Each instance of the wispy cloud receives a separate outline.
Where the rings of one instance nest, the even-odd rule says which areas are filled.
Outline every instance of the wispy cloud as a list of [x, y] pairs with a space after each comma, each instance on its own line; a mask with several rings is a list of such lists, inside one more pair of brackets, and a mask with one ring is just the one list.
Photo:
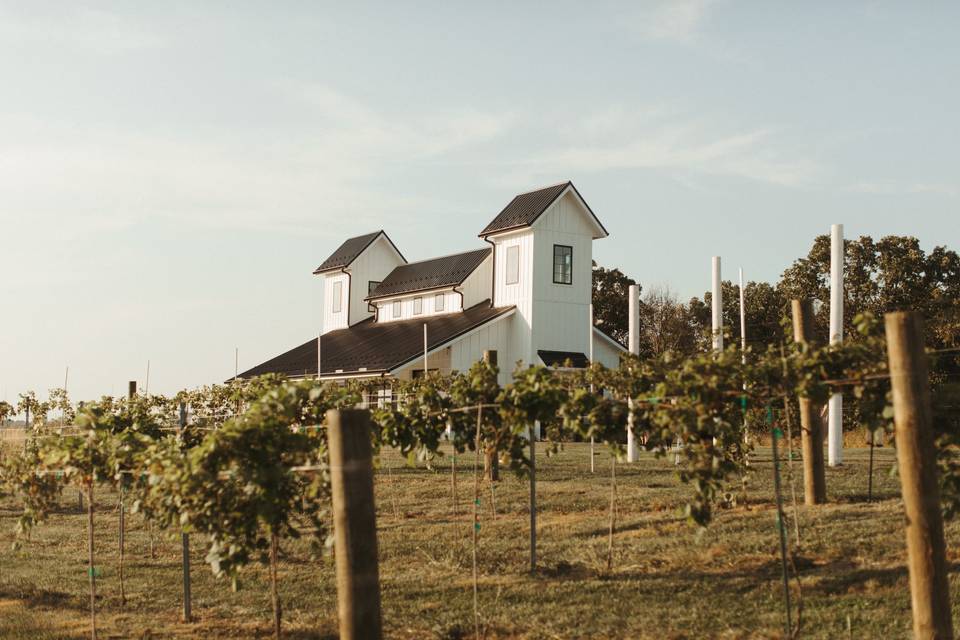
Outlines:
[[739, 130], [721, 126], [698, 118], [672, 114], [665, 108], [638, 109], [609, 108], [597, 113], [570, 119], [577, 123], [560, 128], [562, 136], [554, 140], [554, 144], [526, 155], [519, 163], [528, 167], [531, 172], [566, 176], [580, 173], [625, 169], [663, 170], [682, 180], [689, 176], [732, 176], [788, 187], [795, 187], [813, 183], [823, 172], [823, 167], [792, 147], [783, 131], [771, 126], [754, 126]]
[[877, 195], [904, 196], [923, 194], [955, 198], [960, 196], [960, 185], [956, 184], [921, 182], [905, 183], [883, 182], [860, 182], [852, 185], [849, 189], [854, 192]]
[[70, 49], [99, 54], [121, 54], [136, 50], [161, 46], [166, 42], [159, 34], [127, 19], [118, 13], [67, 4], [61, 7], [52, 15], [35, 14], [30, 12], [15, 12], [7, 8], [0, 7], [0, 38], [3, 42], [38, 45], [52, 49]]
[[711, 6], [715, 4], [715, 0], [668, 0], [646, 4], [635, 14], [632, 23], [637, 32], [644, 37], [655, 40], [689, 43], [695, 40], [707, 18]]
[[[385, 210], [395, 219], [421, 212], [430, 195], [397, 194], [382, 186], [386, 176], [419, 161], [436, 161], [499, 137], [512, 126], [514, 115], [464, 108], [406, 115], [381, 112], [362, 101], [322, 85], [286, 85], [287, 95], [309, 114], [304, 121], [290, 128], [282, 124], [248, 132], [229, 127], [189, 131], [173, 137], [154, 132], [102, 125], [79, 127], [26, 115], [0, 114], [0, 190], [5, 196], [0, 218], [7, 217], [23, 232], [48, 228], [55, 219], [62, 231], [114, 230], [152, 217], [184, 222], [194, 227], [287, 230], [301, 234], [342, 235], [368, 224], [380, 224]], [[338, 213], [322, 225], [316, 224], [318, 210]]]

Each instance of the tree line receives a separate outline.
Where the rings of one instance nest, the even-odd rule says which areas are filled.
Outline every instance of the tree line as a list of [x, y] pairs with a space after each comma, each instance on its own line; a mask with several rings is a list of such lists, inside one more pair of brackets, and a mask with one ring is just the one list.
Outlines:
[[[960, 255], [941, 245], [926, 253], [916, 237], [888, 236], [876, 241], [868, 235], [844, 241], [844, 334], [854, 335], [856, 315], [868, 312], [879, 318], [890, 311], [911, 310], [919, 312], [925, 320], [927, 346], [933, 349], [960, 347]], [[744, 287], [748, 344], [756, 351], [781, 343], [785, 335], [783, 319], [788, 316], [791, 299], [815, 300], [814, 332], [819, 339], [826, 341], [829, 333], [830, 236], [816, 237], [807, 256], [796, 259], [782, 274], [777, 283], [750, 281]], [[711, 292], [684, 302], [668, 288], [655, 286], [641, 291], [640, 316], [640, 355], [653, 358], [669, 351], [686, 355], [709, 349], [711, 318]], [[640, 284], [616, 268], [606, 268], [593, 264], [593, 298], [595, 325], [625, 344], [628, 331], [627, 289], [630, 284]], [[739, 285], [725, 279], [722, 284], [724, 330], [737, 340], [740, 334]]]

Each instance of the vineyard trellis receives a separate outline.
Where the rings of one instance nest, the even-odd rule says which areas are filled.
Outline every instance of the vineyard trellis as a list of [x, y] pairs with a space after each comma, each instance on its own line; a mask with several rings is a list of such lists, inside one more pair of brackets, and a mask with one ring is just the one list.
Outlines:
[[[892, 433], [890, 388], [885, 345], [877, 320], [866, 314], [857, 319], [858, 336], [837, 345], [816, 345], [803, 341], [760, 353], [740, 352], [734, 344], [724, 350], [680, 358], [668, 353], [650, 360], [626, 355], [616, 370], [594, 364], [582, 371], [519, 366], [506, 386], [497, 384], [498, 366], [483, 360], [466, 372], [393, 381], [390, 399], [372, 408], [371, 447], [396, 449], [411, 462], [434, 460], [446, 441], [456, 454], [493, 455], [490, 466], [491, 497], [496, 460], [530, 481], [530, 568], [536, 570], [536, 508], [534, 424], [543, 426], [548, 456], [570, 439], [605, 442], [613, 451], [607, 568], [611, 567], [616, 516], [616, 460], [622, 455], [628, 421], [645, 450], [666, 457], [679, 442], [678, 476], [691, 487], [685, 515], [697, 526], [709, 526], [717, 503], [735, 500], [735, 485], [743, 492], [754, 437], [748, 438], [745, 429], [773, 427], [776, 406], [781, 404], [789, 441], [790, 412], [796, 399], [820, 405], [834, 392], [847, 395], [865, 429]], [[0, 468], [3, 490], [18, 497], [23, 509], [16, 528], [22, 538], [56, 507], [63, 487], [72, 483], [87, 494], [90, 541], [94, 524], [93, 488], [102, 483], [128, 496], [133, 510], [172, 535], [202, 534], [207, 543], [207, 560], [215, 574], [235, 580], [243, 567], [258, 560], [270, 568], [275, 634], [282, 633], [276, 564], [283, 540], [309, 534], [319, 555], [329, 542], [331, 485], [326, 434], [327, 411], [362, 406], [383, 387], [380, 381], [320, 385], [314, 380], [291, 381], [269, 377], [181, 392], [170, 398], [156, 395], [85, 402], [67, 426], [46, 425], [45, 409], [32, 392], [21, 395], [20, 409], [34, 416], [24, 449], [4, 456]], [[941, 492], [949, 516], [958, 511], [960, 478], [955, 432], [938, 436]], [[96, 638], [96, 565], [90, 542], [91, 631]], [[479, 470], [476, 465], [472, 531], [475, 555], [479, 531]], [[474, 559], [474, 618], [478, 630], [476, 564]], [[72, 407], [64, 391], [56, 403]], [[181, 407], [189, 407], [190, 420], [181, 419]], [[801, 529], [794, 510], [795, 543]], [[456, 511], [456, 469], [451, 482]]]

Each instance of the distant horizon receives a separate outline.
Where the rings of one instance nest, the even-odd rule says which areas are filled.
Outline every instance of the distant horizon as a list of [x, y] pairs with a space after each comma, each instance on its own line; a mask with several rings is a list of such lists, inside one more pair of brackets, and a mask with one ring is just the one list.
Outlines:
[[517, 193], [571, 179], [611, 235], [593, 244], [597, 264], [622, 270], [648, 290], [666, 285], [684, 302], [709, 290], [711, 256], [721, 255], [725, 280], [772, 282], [836, 222], [844, 224], [845, 237], [915, 236], [926, 251], [939, 244], [960, 251], [960, 86], [947, 80], [960, 72], [960, 45], [954, 36], [960, 5], [943, 2], [916, 8], [857, 2], [829, 8], [703, 0], [596, 4], [588, 12], [563, 2], [547, 15], [533, 6], [351, 4], [302, 6], [76, 4], [0, 6], [0, 63], [7, 89], [0, 111], [0, 223], [5, 231], [0, 296], [5, 302], [0, 344], [0, 399], [61, 386], [67, 365], [72, 399], [123, 394], [131, 378], [142, 383], [151, 361], [150, 391], [166, 394], [233, 376], [235, 347], [243, 370], [308, 340], [319, 326], [319, 282], [310, 272], [347, 237], [383, 228], [410, 262], [482, 246], [477, 234]]

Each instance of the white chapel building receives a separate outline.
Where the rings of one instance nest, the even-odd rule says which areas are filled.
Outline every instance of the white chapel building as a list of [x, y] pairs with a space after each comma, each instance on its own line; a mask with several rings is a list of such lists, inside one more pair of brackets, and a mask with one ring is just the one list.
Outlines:
[[591, 313], [593, 241], [609, 235], [571, 181], [516, 195], [479, 234], [480, 244], [476, 250], [410, 263], [383, 230], [347, 239], [313, 272], [322, 280], [323, 298], [319, 345], [316, 337], [239, 375], [243, 378], [277, 372], [291, 378], [316, 378], [333, 381], [359, 377], [405, 380], [422, 374], [424, 369], [424, 328], [426, 324], [427, 369], [445, 374], [467, 370], [488, 350], [497, 351], [501, 385], [509, 381], [516, 364], [585, 367], [591, 357], [607, 366], [615, 367], [626, 347], [592, 326]]

